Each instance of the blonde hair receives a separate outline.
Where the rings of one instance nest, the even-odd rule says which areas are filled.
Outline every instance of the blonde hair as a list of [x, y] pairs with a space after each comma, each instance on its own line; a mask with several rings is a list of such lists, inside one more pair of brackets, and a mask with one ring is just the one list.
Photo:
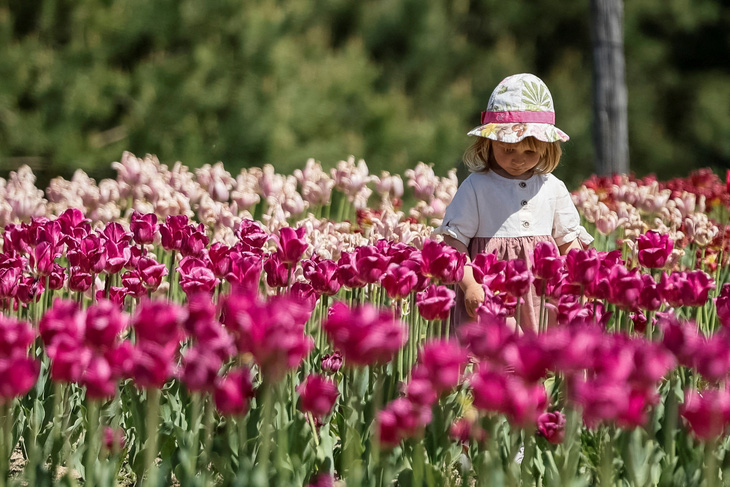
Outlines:
[[[540, 159], [534, 170], [535, 173], [546, 174], [553, 172], [558, 165], [562, 154], [561, 146], [559, 141], [550, 143], [541, 141], [533, 137], [527, 137], [515, 145], [525, 144], [529, 149], [540, 153]], [[463, 162], [470, 172], [488, 172], [491, 165], [495, 163], [492, 148], [493, 140], [483, 137], [476, 137], [474, 142], [468, 147], [463, 156]]]

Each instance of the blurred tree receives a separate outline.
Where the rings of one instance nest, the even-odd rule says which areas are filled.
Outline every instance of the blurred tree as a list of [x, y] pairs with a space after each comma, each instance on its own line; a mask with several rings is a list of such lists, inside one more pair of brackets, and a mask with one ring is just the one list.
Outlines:
[[593, 139], [595, 151], [595, 163], [596, 173], [600, 175], [624, 174], [629, 171], [629, 159], [627, 113], [627, 98], [623, 34], [623, 0], [591, 0], [591, 8], [593, 51]]
[[[554, 95], [558, 125], [572, 136], [557, 174], [573, 185], [592, 172], [590, 42], [589, 3], [572, 1], [556, 9], [554, 1], [506, 2], [495, 0], [260, 0], [244, 2], [232, 0], [7, 0], [0, 8], [0, 173], [28, 162], [40, 177], [39, 184], [58, 174], [68, 177], [77, 166], [97, 177], [110, 176], [110, 164], [126, 149], [138, 154], [155, 153], [167, 164], [180, 160], [193, 167], [221, 160], [232, 173], [242, 167], [272, 163], [286, 173], [313, 157], [330, 167], [351, 154], [366, 160], [371, 169], [401, 172], [419, 161], [433, 162], [440, 174], [457, 164], [469, 140], [464, 134], [476, 124], [494, 86], [506, 75], [528, 71], [544, 79]], [[655, 171], [667, 176], [686, 173], [692, 166], [730, 166], [730, 147], [727, 141], [730, 68], [724, 61], [730, 57], [730, 7], [712, 0], [647, 0], [625, 4], [626, 71], [629, 90], [629, 143], [633, 169], [639, 174]]]

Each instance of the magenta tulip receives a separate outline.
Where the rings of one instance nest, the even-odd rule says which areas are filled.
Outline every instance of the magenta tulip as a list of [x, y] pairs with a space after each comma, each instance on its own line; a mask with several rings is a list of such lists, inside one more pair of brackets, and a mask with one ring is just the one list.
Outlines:
[[565, 434], [565, 429], [566, 417], [562, 412], [558, 411], [542, 413], [537, 419], [537, 430], [538, 434], [546, 439], [550, 443], [555, 444], [559, 444], [563, 442]]
[[423, 292], [417, 294], [416, 300], [419, 312], [424, 319], [429, 320], [444, 320], [448, 318], [451, 309], [455, 304], [455, 292], [447, 287], [443, 286], [431, 285]]
[[243, 250], [261, 249], [265, 243], [269, 240], [270, 237], [256, 221], [246, 219], [242, 220], [238, 229], [236, 235], [247, 248]]
[[303, 412], [310, 413], [314, 416], [322, 418], [329, 415], [332, 411], [339, 395], [337, 385], [332, 381], [327, 379], [320, 375], [313, 374], [308, 376], [303, 383], [298, 386], [297, 391], [300, 397], [300, 406]]
[[322, 357], [321, 362], [321, 368], [323, 373], [330, 374], [334, 374], [338, 372], [342, 366], [343, 362], [343, 358], [341, 352], [335, 351], [331, 354], [327, 354]]
[[426, 276], [436, 280], [443, 284], [452, 284], [461, 280], [463, 276], [463, 268], [466, 263], [467, 255], [442, 242], [438, 242], [427, 239], [424, 244], [420, 254], [422, 262], [422, 273]]
[[467, 353], [460, 345], [454, 342], [446, 341], [433, 341], [425, 343], [419, 353], [418, 360], [418, 367], [424, 371], [428, 379], [439, 394], [450, 390], [457, 386], [460, 381], [461, 375], [466, 365], [467, 359]]
[[387, 294], [392, 299], [402, 299], [408, 296], [418, 283], [418, 277], [416, 273], [413, 269], [405, 265], [400, 265], [391, 263], [382, 278], [381, 283]]
[[159, 226], [156, 214], [152, 213], [142, 214], [134, 210], [130, 218], [130, 229], [133, 235], [135, 242], [139, 244], [149, 244], [154, 242], [154, 238], [159, 229]]
[[309, 245], [304, 238], [306, 230], [306, 227], [301, 227], [296, 230], [290, 227], [284, 227], [280, 229], [277, 248], [277, 255], [282, 263], [288, 266], [292, 266], [299, 261]]
[[649, 230], [646, 234], [639, 235], [636, 241], [638, 252], [638, 256], [639, 264], [647, 268], [660, 268], [664, 267], [673, 249], [673, 242], [668, 234], [661, 234], [653, 230]]
[[240, 368], [229, 372], [225, 377], [221, 378], [215, 383], [214, 398], [216, 407], [224, 416], [244, 416], [248, 410], [249, 406], [249, 401], [254, 392], [250, 370], [246, 368]]
[[220, 356], [201, 345], [187, 349], [182, 360], [182, 374], [181, 379], [189, 391], [209, 391], [213, 390], [219, 371], [223, 363]]
[[341, 286], [337, 276], [337, 264], [332, 260], [319, 258], [315, 255], [312, 259], [302, 261], [303, 275], [310, 283], [315, 292], [321, 295], [326, 295], [331, 296], [337, 293]]
[[323, 326], [325, 331], [336, 348], [344, 355], [346, 365], [365, 365], [377, 363], [384, 363], [392, 359], [397, 352], [407, 341], [408, 330], [399, 320], [395, 319], [390, 311], [379, 310], [367, 303], [357, 307], [351, 308], [341, 302], [337, 302], [332, 306], [330, 313]]
[[730, 418], [730, 394], [727, 390], [706, 388], [701, 393], [693, 389], [685, 391], [685, 400], [680, 409], [681, 416], [687, 421], [693, 434], [698, 438], [704, 440], [711, 440], [725, 435], [727, 425]]

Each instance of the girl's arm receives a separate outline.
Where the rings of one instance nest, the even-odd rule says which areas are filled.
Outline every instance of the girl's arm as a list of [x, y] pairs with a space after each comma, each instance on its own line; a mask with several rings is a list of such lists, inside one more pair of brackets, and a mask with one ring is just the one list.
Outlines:
[[578, 249], [578, 250], [582, 249], [582, 246], [579, 239], [576, 238], [575, 240], [566, 243], [558, 246], [559, 251], [560, 255], [565, 255], [572, 249]]
[[[476, 310], [485, 299], [485, 295], [481, 285], [474, 279], [472, 268], [470, 265], [465, 265], [463, 279], [458, 283], [465, 295], [465, 305], [467, 313], [474, 319], [476, 316]], [[467, 256], [467, 264], [471, 263], [467, 247], [460, 241], [448, 235], [444, 235], [444, 242]]]

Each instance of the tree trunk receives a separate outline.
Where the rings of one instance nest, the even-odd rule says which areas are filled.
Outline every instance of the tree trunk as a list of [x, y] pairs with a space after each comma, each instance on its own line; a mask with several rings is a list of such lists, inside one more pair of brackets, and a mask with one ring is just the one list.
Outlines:
[[598, 175], [609, 175], [629, 172], [629, 164], [627, 109], [627, 92], [625, 76], [625, 65], [623, 35], [623, 0], [591, 0], [593, 56], [593, 137], [595, 153], [595, 170]]

